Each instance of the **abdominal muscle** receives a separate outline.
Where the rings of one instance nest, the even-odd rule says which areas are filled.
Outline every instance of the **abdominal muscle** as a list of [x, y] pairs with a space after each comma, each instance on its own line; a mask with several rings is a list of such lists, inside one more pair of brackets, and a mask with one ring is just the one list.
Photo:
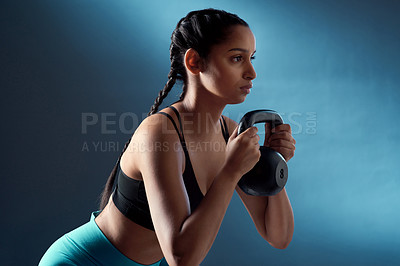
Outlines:
[[154, 231], [145, 228], [135, 223], [124, 216], [116, 207], [110, 196], [110, 200], [104, 209], [95, 220], [96, 223], [107, 238], [121, 253], [130, 259], [138, 263], [145, 264], [151, 264], [156, 262], [163, 258], [163, 254], [160, 247], [158, 240]]

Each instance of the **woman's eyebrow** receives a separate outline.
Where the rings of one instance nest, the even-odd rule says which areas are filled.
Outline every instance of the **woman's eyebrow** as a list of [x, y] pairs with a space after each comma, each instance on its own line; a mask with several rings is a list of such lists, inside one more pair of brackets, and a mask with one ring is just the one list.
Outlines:
[[241, 48], [233, 48], [231, 49], [227, 52], [234, 51], [239, 51], [248, 53], [249, 51], [245, 49]]
[[[241, 48], [233, 48], [231, 49], [227, 52], [234, 51], [239, 51], [247, 53], [249, 53], [249, 50]], [[252, 53], [254, 54], [256, 51], [256, 50]]]

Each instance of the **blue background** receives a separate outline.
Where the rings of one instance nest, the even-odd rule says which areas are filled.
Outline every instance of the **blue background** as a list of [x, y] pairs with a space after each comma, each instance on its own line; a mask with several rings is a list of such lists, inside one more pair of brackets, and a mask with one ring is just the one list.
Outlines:
[[[290, 246], [284, 250], [273, 249], [258, 235], [251, 220], [237, 195], [233, 198], [217, 238], [203, 265], [400, 265], [400, 231], [398, 227], [400, 215], [399, 133], [400, 89], [400, 1], [311, 1], [284, 0], [280, 1], [113, 1], [42, 1], [2, 1], [0, 12], [0, 48], [2, 128], [2, 161], [0, 185], [1, 219], [0, 258], [3, 265], [35, 265], [49, 245], [60, 236], [89, 220], [90, 212], [97, 209], [99, 195], [123, 145], [151, 106], [159, 90], [164, 86], [169, 69], [169, 52], [170, 36], [178, 20], [191, 10], [213, 7], [236, 13], [248, 22], [257, 40], [255, 67], [258, 75], [251, 93], [243, 104], [227, 107], [224, 112], [237, 122], [245, 111], [260, 108], [276, 109], [291, 126], [297, 143], [296, 155], [289, 163], [290, 174], [287, 189], [295, 213], [295, 233]], [[82, 118], [86, 114], [97, 115], [100, 120], [84, 132]], [[177, 85], [165, 101], [164, 106], [176, 100], [180, 92]]]

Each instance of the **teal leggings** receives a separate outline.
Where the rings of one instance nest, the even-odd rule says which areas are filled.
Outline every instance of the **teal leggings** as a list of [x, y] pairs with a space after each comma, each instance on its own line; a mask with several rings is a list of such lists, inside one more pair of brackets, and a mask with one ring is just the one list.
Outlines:
[[[39, 263], [39, 266], [58, 265], [106, 265], [143, 266], [143, 264], [138, 263], [130, 259], [121, 253], [105, 236], [96, 224], [94, 218], [101, 212], [99, 211], [92, 213], [90, 221], [87, 223], [64, 235], [53, 243], [46, 252]], [[165, 259], [163, 259], [151, 265], [167, 265]]]

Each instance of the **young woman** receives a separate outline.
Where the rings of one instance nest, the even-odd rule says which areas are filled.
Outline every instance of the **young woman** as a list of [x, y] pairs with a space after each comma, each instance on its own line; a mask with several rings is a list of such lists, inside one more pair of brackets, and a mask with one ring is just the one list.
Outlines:
[[[205, 258], [215, 239], [235, 189], [246, 207], [260, 235], [275, 248], [286, 248], [292, 238], [294, 225], [292, 209], [285, 188], [275, 196], [265, 197], [250, 196], [241, 191], [237, 184], [241, 177], [253, 167], [260, 158], [257, 129], [253, 126], [237, 136], [237, 123], [221, 114], [227, 104], [237, 104], [244, 101], [249, 92], [256, 74], [252, 64], [255, 51], [255, 39], [247, 23], [235, 15], [219, 10], [208, 9], [191, 12], [180, 20], [172, 35], [170, 50], [171, 67], [165, 87], [160, 92], [148, 116], [142, 122], [126, 145], [108, 180], [102, 197], [101, 210], [93, 213], [91, 221], [60, 238], [51, 246], [42, 259], [41, 265], [68, 264], [141, 265], [159, 265], [166, 262], [170, 265], [198, 265]], [[275, 128], [271, 134], [267, 124], [264, 144], [280, 152], [287, 161], [294, 155], [295, 143], [289, 125], [284, 124]], [[157, 113], [158, 108], [177, 80], [183, 81], [183, 91], [178, 101]], [[118, 171], [118, 181], [114, 182]]]

